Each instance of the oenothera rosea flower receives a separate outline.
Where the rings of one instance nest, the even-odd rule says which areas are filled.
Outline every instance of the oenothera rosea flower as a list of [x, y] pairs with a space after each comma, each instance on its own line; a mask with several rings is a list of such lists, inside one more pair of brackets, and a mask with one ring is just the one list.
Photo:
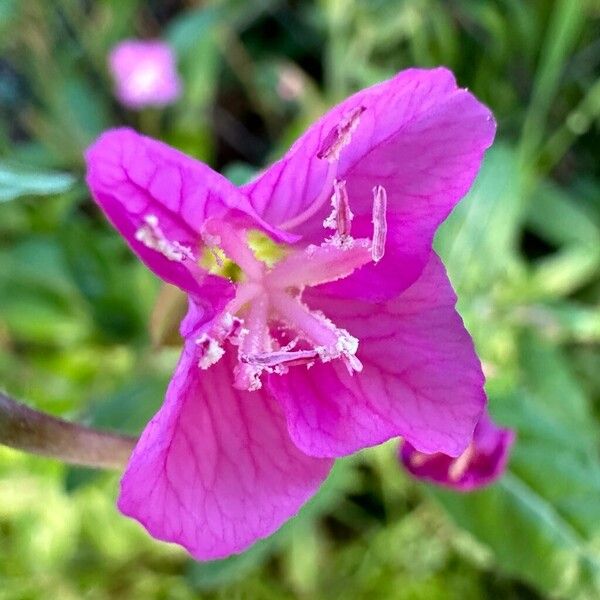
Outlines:
[[460, 491], [470, 491], [491, 484], [501, 476], [505, 470], [510, 450], [515, 438], [513, 430], [498, 427], [493, 423], [488, 413], [484, 412], [477, 423], [472, 440], [460, 457], [452, 457], [441, 453], [427, 454], [416, 450], [414, 446], [405, 441], [401, 445], [399, 455], [401, 461], [410, 473], [418, 478]]
[[[399, 436], [421, 453], [459, 457], [469, 445], [486, 402], [482, 372], [470, 338], [455, 308], [455, 296], [441, 262], [431, 247], [436, 229], [471, 186], [496, 127], [490, 111], [456, 83], [448, 69], [410, 69], [346, 99], [311, 126], [283, 158], [240, 189], [203, 164], [163, 144], [124, 128], [107, 132], [87, 151], [88, 183], [97, 202], [134, 251], [159, 277], [189, 294], [189, 310], [180, 327], [185, 346], [160, 410], [145, 429], [123, 476], [118, 504], [122, 512], [140, 521], [154, 537], [181, 544], [197, 559], [224, 557], [273, 532], [316, 492], [336, 458]], [[238, 275], [231, 279], [206, 269], [211, 255], [237, 264]], [[250, 241], [258, 236], [270, 247], [271, 260], [261, 261]]]
[[179, 96], [181, 92], [181, 83], [177, 71], [175, 55], [170, 46], [165, 42], [158, 40], [125, 40], [114, 47], [109, 56], [109, 68], [115, 84], [115, 93], [120, 102], [125, 106], [135, 110], [153, 106], [161, 107], [174, 102]]

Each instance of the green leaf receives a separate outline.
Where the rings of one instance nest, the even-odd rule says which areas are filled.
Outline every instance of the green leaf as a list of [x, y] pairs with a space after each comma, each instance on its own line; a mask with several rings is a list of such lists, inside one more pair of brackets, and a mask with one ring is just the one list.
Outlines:
[[24, 167], [11, 164], [0, 160], [0, 202], [4, 202], [14, 200], [22, 196], [38, 196], [58, 194], [68, 191], [76, 181], [75, 177], [67, 173], [53, 172], [29, 169]]
[[533, 194], [527, 208], [527, 216], [528, 224], [536, 233], [550, 242], [558, 245], [567, 244], [573, 244], [591, 246], [597, 245], [600, 241], [600, 231], [597, 225], [582, 205], [578, 197], [545, 180]]
[[257, 168], [242, 162], [234, 162], [229, 164], [224, 168], [223, 173], [224, 176], [237, 186], [243, 185], [249, 182], [257, 173]]
[[138, 435], [157, 411], [162, 403], [167, 385], [167, 377], [160, 375], [147, 375], [134, 379], [113, 394], [99, 398], [91, 403], [86, 415], [82, 421], [95, 427], [109, 429], [132, 435]]
[[206, 35], [211, 33], [213, 28], [219, 21], [221, 17], [222, 9], [213, 6], [195, 10], [188, 11], [183, 13], [171, 21], [165, 32], [165, 36], [171, 46], [177, 51], [178, 55], [183, 55], [194, 49], [197, 43]]
[[522, 208], [518, 185], [516, 154], [508, 145], [496, 144], [486, 155], [482, 169], [471, 191], [440, 228], [434, 245], [442, 258], [452, 281], [459, 294], [486, 290], [498, 280], [515, 259], [515, 249]]
[[521, 578], [554, 597], [569, 598], [592, 598], [594, 593], [600, 593], [600, 558], [587, 547], [587, 542], [569, 525], [546, 499], [513, 474], [508, 474], [493, 487], [466, 495], [460, 495], [446, 491], [436, 490], [432, 492], [459, 525], [476, 536], [478, 540], [491, 548], [501, 568], [507, 573]]

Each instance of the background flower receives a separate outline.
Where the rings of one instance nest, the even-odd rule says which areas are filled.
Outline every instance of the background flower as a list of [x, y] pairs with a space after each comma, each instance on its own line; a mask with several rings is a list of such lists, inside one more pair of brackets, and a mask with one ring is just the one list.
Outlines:
[[418, 478], [463, 491], [470, 491], [492, 483], [502, 476], [506, 467], [511, 447], [514, 441], [514, 434], [511, 430], [499, 428], [493, 423], [488, 414], [484, 413], [476, 426], [472, 442], [459, 457], [451, 457], [440, 453], [426, 454], [419, 452], [408, 442], [401, 443], [399, 455], [402, 463], [411, 474]]
[[181, 83], [177, 72], [176, 58], [172, 49], [167, 43], [157, 40], [146, 41], [138, 40], [126, 40], [116, 45], [109, 54], [109, 66], [111, 74], [114, 80], [116, 96], [124, 106], [137, 110], [151, 106], [164, 106], [172, 103], [177, 100], [181, 92]]

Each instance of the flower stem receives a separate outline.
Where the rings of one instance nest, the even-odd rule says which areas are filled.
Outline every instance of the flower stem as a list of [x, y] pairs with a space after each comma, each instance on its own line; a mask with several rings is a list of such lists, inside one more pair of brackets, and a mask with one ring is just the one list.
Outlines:
[[23, 451], [57, 459], [69, 464], [98, 468], [106, 468], [119, 469], [124, 467], [137, 440], [133, 437], [98, 430], [60, 419], [28, 407], [12, 399], [0, 392], [0, 444]]

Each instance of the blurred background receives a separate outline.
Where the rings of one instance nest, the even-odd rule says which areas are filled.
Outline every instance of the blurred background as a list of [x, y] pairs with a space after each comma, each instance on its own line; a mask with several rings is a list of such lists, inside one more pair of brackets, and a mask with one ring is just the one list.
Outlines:
[[[465, 496], [411, 481], [395, 461], [395, 443], [340, 461], [322, 491], [291, 523], [241, 556], [198, 565], [176, 547], [156, 542], [114, 509], [118, 474], [74, 468], [0, 447], [0, 599], [165, 599], [212, 598], [588, 599], [600, 598], [600, 3], [582, 0], [386, 0], [244, 1], [0, 0], [0, 387], [40, 410], [96, 426], [137, 433], [159, 405], [177, 355], [170, 306], [159, 299], [160, 284], [133, 256], [90, 201], [83, 179], [82, 151], [104, 128], [125, 123], [189, 152], [240, 184], [283, 151], [314, 118], [350, 93], [388, 77], [407, 66], [445, 65], [497, 115], [498, 138], [474, 187], [441, 230], [436, 241], [460, 297], [460, 307], [485, 366], [492, 414], [499, 423], [517, 429], [518, 438], [506, 477], [488, 489]], [[116, 43], [129, 37], [166, 39], [176, 53], [184, 91], [179, 101], [164, 109], [127, 110], [115, 100], [106, 58]]]

